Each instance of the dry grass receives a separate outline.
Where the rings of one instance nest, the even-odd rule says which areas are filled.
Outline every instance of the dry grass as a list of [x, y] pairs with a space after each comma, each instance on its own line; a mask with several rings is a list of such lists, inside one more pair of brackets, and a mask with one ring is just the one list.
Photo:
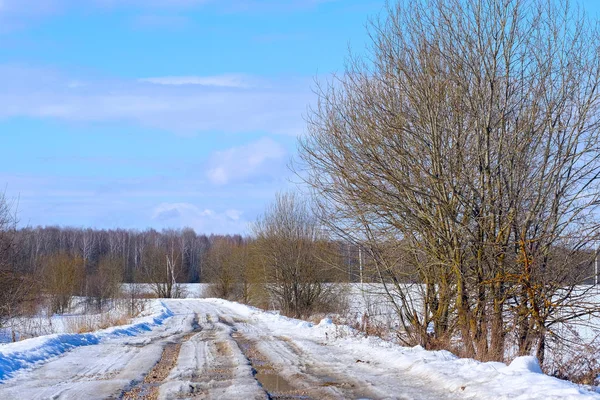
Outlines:
[[102, 314], [88, 315], [84, 315], [68, 318], [65, 322], [65, 327], [68, 332], [73, 333], [86, 333], [115, 326], [127, 325], [131, 323], [131, 319], [127, 316], [122, 314], [120, 315], [114, 315], [107, 313]]
[[578, 384], [593, 385], [600, 385], [600, 332], [597, 328], [587, 326], [588, 330], [593, 331], [595, 336], [590, 338], [581, 337], [580, 333], [575, 327], [569, 327], [560, 332], [561, 336], [552, 337], [548, 342], [548, 356], [543, 366], [543, 370], [549, 375], [562, 379], [568, 380]]

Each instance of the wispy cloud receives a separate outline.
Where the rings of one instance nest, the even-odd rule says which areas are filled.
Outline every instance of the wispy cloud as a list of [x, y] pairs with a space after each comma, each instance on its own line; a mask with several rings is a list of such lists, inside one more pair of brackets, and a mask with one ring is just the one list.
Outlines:
[[134, 7], [142, 9], [154, 9], [158, 8], [181, 9], [186, 9], [201, 6], [210, 3], [215, 0], [88, 0], [84, 1], [76, 0], [0, 0], [0, 12], [5, 13], [11, 13], [25, 15], [49, 13], [69, 8], [91, 9], [100, 7], [107, 8], [115, 8]]
[[262, 132], [295, 135], [301, 134], [304, 128], [303, 113], [313, 98], [308, 79], [293, 79], [270, 82], [256, 86], [245, 82], [259, 82], [259, 79], [239, 78], [244, 75], [228, 75], [212, 77], [178, 78], [155, 78], [156, 82], [133, 80], [70, 77], [55, 71], [0, 65], [0, 119], [14, 117], [29, 117], [60, 120], [68, 122], [125, 122], [182, 134], [193, 134], [205, 132]]
[[18, 199], [20, 226], [55, 225], [84, 226], [102, 228], [180, 228], [191, 226], [199, 232], [210, 233], [246, 233], [249, 221], [253, 221], [280, 187], [266, 183], [250, 187], [239, 185], [214, 187], [207, 189], [206, 179], [165, 179], [161, 177], [126, 179], [117, 179], [98, 177], [70, 177], [18, 175], [0, 173], [0, 182], [7, 182], [7, 198]]
[[215, 211], [214, 209], [202, 208], [190, 203], [160, 203], [154, 210], [153, 219], [159, 223], [168, 226], [180, 226], [185, 224], [199, 232], [212, 233], [225, 233], [238, 232], [242, 233], [246, 232], [249, 224], [243, 217], [244, 213], [240, 210], [234, 209], [229, 209], [219, 212]]
[[142, 78], [139, 82], [143, 82], [162, 85], [175, 85], [173, 86], [190, 85], [211, 86], [218, 87], [241, 88], [247, 88], [253, 86], [250, 82], [249, 77], [238, 74], [222, 74], [224, 75], [208, 76], [168, 76], [162, 77]]
[[269, 138], [263, 138], [255, 142], [242, 146], [230, 148], [228, 150], [215, 152], [209, 162], [209, 168], [206, 175], [211, 182], [218, 185], [244, 180], [251, 178], [260, 177], [264, 178], [277, 176], [282, 169], [285, 169], [284, 160], [286, 153], [285, 149], [281, 145]]
[[78, 0], [0, 0], [0, 13], [11, 13], [15, 15], [33, 15], [48, 14], [71, 8], [88, 10], [100, 7], [112, 9], [123, 8], [134, 8], [141, 11], [158, 9], [181, 10], [194, 9], [209, 5], [225, 11], [277, 11], [291, 11], [312, 7], [339, 0], [289, 0], [285, 1], [277, 0], [88, 0], [84, 1]]

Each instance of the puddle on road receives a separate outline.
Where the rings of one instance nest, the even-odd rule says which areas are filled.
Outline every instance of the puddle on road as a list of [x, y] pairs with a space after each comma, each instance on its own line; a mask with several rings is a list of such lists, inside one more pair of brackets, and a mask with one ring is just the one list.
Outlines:
[[199, 322], [199, 317], [198, 313], [194, 313], [194, 317], [192, 322], [191, 324], [193, 332], [199, 332], [203, 329], [202, 328]]
[[355, 385], [347, 382], [341, 381], [335, 378], [329, 376], [323, 375], [313, 375], [320, 380], [321, 384], [321, 386], [326, 387], [334, 387], [342, 389], [354, 389]]
[[342, 386], [338, 381], [332, 378], [326, 376], [323, 376], [318, 378], [322, 381], [321, 386], [336, 386], [334, 387]]
[[266, 391], [270, 393], [287, 393], [296, 391], [296, 388], [289, 383], [279, 375], [271, 368], [263, 368], [259, 367], [255, 368], [256, 372], [255, 377], [261, 384]]
[[313, 399], [279, 375], [270, 362], [266, 359], [264, 355], [257, 350], [255, 344], [238, 332], [234, 331], [231, 336], [235, 340], [245, 357], [249, 360], [254, 372], [254, 377], [260, 384], [267, 393], [269, 399], [273, 400], [298, 399], [308, 400]]

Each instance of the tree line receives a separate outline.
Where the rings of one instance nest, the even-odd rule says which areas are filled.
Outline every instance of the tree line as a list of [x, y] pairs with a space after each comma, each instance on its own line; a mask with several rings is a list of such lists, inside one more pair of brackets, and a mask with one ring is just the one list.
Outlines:
[[124, 286], [134, 291], [129, 296], [142, 296], [139, 286], [122, 284], [148, 284], [157, 297], [165, 298], [181, 296], [181, 283], [210, 283], [209, 295], [277, 309], [290, 316], [307, 316], [318, 309], [324, 310], [334, 304], [339, 291], [328, 282], [349, 282], [358, 278], [358, 267], [353, 246], [332, 241], [321, 232], [319, 223], [304, 200], [297, 194], [280, 194], [274, 203], [257, 222], [251, 236], [198, 234], [192, 229], [146, 230], [142, 231], [118, 229], [105, 230], [50, 226], [18, 228], [15, 211], [5, 197], [0, 197], [0, 254], [0, 322], [18, 315], [38, 312], [41, 303], [47, 304], [48, 313], [63, 313], [69, 311], [74, 295], [87, 298], [87, 304], [101, 310], [117, 297], [122, 297]]
[[[198, 235], [191, 229], [157, 231], [152, 229], [142, 231], [121, 229], [103, 230], [51, 226], [51, 227], [24, 228], [16, 230], [12, 239], [14, 245], [10, 254], [10, 262], [22, 272], [34, 272], [48, 256], [60, 253], [80, 258], [86, 274], [93, 274], [106, 259], [118, 260], [124, 282], [144, 282], [147, 278], [148, 263], [153, 259], [158, 258], [172, 257], [178, 280], [182, 282], [199, 282], [202, 274], [202, 263], [212, 242], [216, 240], [217, 236]], [[241, 240], [241, 236], [231, 237], [231, 240]]]

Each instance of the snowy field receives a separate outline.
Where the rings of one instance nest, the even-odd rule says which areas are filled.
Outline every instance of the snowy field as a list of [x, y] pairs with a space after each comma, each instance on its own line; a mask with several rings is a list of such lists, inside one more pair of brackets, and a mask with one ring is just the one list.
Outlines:
[[528, 357], [518, 358], [509, 365], [498, 363], [483, 363], [468, 359], [459, 359], [445, 351], [426, 351], [420, 347], [406, 348], [372, 337], [366, 337], [346, 326], [335, 325], [327, 318], [317, 324], [291, 319], [243, 305], [218, 299], [149, 300], [145, 316], [134, 320], [129, 325], [80, 334], [56, 334], [0, 345], [0, 399], [69, 399], [136, 398], [153, 393], [159, 398], [206, 398], [247, 399], [283, 396], [311, 399], [331, 398], [412, 399], [557, 399], [600, 398], [597, 394], [583, 387], [541, 374], [535, 359]]
[[[0, 329], [0, 343], [8, 343], [15, 340], [19, 341], [45, 335], [68, 333], [77, 333], [83, 331], [97, 330], [101, 327], [105, 327], [116, 325], [118, 321], [128, 321], [128, 305], [125, 300], [115, 302], [108, 307], [107, 306], [105, 311], [100, 312], [94, 307], [86, 307], [84, 298], [75, 298], [70, 311], [65, 314], [48, 315], [45, 309], [40, 310], [36, 316], [14, 318], [8, 321], [4, 327]], [[140, 303], [140, 309], [144, 305]]]
[[[44, 335], [71, 333], [77, 333], [82, 330], [94, 330], [106, 326], [114, 325], [115, 321], [128, 321], [131, 305], [128, 296], [133, 285], [129, 284], [123, 284], [123, 298], [106, 305], [104, 312], [100, 312], [94, 307], [86, 303], [85, 298], [73, 297], [71, 308], [68, 313], [59, 315], [48, 315], [47, 311], [42, 306], [37, 315], [11, 319], [0, 331], [0, 343], [11, 343], [13, 339], [20, 340], [32, 338]], [[180, 284], [180, 298], [202, 298], [208, 287], [208, 284]], [[153, 297], [154, 293], [150, 284], [135, 284], [135, 296]], [[145, 302], [140, 300], [135, 306], [143, 313]]]

